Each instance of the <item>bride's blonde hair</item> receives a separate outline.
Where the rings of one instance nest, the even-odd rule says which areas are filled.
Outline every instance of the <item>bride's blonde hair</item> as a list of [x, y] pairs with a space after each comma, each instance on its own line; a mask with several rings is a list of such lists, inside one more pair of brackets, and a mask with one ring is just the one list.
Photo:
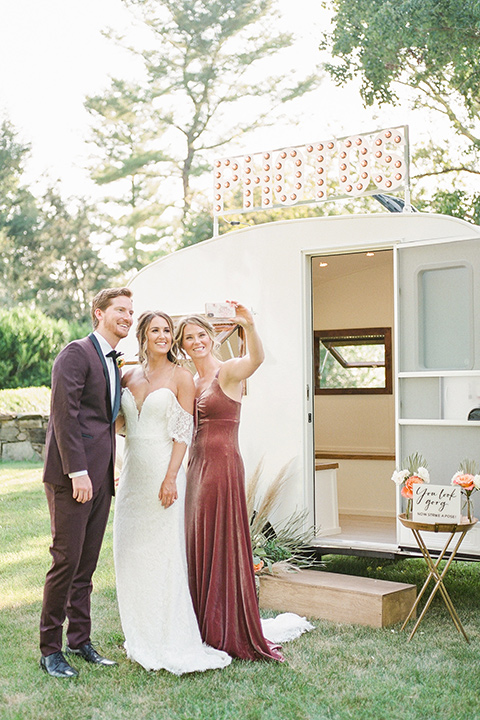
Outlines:
[[137, 323], [136, 332], [136, 336], [138, 343], [138, 358], [144, 370], [148, 362], [147, 351], [148, 342], [147, 333], [152, 321], [155, 317], [162, 317], [167, 323], [171, 333], [172, 345], [167, 355], [168, 360], [175, 364], [179, 364], [179, 357], [177, 344], [175, 340], [175, 331], [173, 321], [169, 315], [162, 311], [145, 311], [140, 316]]

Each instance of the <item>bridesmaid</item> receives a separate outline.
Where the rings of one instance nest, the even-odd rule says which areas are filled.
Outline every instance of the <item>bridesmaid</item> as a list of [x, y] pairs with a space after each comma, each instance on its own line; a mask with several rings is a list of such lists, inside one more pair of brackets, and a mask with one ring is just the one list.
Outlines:
[[180, 321], [176, 335], [178, 345], [193, 362], [196, 368], [195, 433], [188, 464], [185, 515], [189, 585], [202, 636], [204, 642], [233, 656], [248, 660], [267, 659], [284, 660], [277, 647], [265, 638], [262, 631], [256, 593], [249, 525], [246, 505], [244, 468], [238, 445], [238, 435], [243, 381], [254, 373], [264, 360], [263, 347], [254, 325], [253, 317], [246, 307], [235, 302], [236, 315], [232, 320], [245, 329], [248, 352], [244, 357], [221, 361], [215, 355], [215, 334], [211, 325], [199, 316], [186, 317]]

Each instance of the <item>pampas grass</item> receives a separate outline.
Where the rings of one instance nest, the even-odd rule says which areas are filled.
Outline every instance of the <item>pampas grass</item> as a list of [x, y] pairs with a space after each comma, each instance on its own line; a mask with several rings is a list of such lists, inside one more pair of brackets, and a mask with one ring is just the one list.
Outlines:
[[262, 458], [257, 465], [253, 473], [248, 480], [246, 486], [246, 498], [248, 517], [251, 519], [255, 511], [255, 501], [258, 491], [260, 478], [263, 471], [264, 463], [264, 458]]
[[304, 566], [312, 567], [319, 564], [313, 555], [305, 552], [305, 547], [310, 544], [314, 531], [310, 528], [305, 530], [307, 511], [296, 511], [273, 527], [270, 520], [279, 507], [282, 493], [292, 476], [292, 460], [285, 463], [263, 493], [259, 493], [260, 481], [264, 466], [264, 461], [262, 457], [247, 483], [247, 507], [250, 519], [250, 531], [255, 565], [264, 563], [263, 571], [277, 574], [295, 571]]
[[[252, 533], [256, 534], [262, 531], [265, 525], [271, 521], [269, 519], [277, 508], [281, 499], [281, 493], [291, 476], [289, 471], [292, 461], [288, 461], [280, 470], [267, 488], [263, 496], [257, 499], [260, 478], [263, 468], [263, 458], [254, 472], [252, 477], [247, 485], [247, 496], [250, 495], [252, 499], [252, 509], [250, 513]], [[248, 489], [250, 485], [255, 486], [255, 493]]]

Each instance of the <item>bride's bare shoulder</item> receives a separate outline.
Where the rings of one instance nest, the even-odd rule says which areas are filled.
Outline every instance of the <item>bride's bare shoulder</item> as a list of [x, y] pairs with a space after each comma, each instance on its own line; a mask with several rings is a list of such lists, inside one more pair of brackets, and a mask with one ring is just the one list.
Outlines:
[[123, 387], [129, 387], [137, 383], [143, 376], [143, 372], [140, 366], [134, 366], [129, 368], [122, 373], [121, 383]]
[[177, 384], [185, 386], [193, 386], [194, 382], [192, 373], [187, 369], [183, 367], [177, 365], [175, 368], [175, 375]]

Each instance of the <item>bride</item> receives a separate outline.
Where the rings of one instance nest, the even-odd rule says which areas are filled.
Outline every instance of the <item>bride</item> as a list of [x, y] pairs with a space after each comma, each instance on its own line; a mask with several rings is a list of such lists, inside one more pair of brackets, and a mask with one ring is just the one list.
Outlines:
[[137, 327], [140, 365], [128, 370], [123, 377], [122, 412], [116, 429], [126, 435], [123, 465], [115, 504], [114, 525], [114, 554], [118, 602], [127, 656], [149, 670], [164, 669], [178, 675], [185, 673], [225, 667], [232, 661], [229, 655], [202, 643], [188, 587], [184, 532], [184, 502], [186, 481], [182, 461], [192, 435], [193, 421], [192, 416], [195, 390], [191, 373], [179, 366], [172, 346], [174, 331], [171, 318], [163, 312], [146, 311], [140, 316]]

